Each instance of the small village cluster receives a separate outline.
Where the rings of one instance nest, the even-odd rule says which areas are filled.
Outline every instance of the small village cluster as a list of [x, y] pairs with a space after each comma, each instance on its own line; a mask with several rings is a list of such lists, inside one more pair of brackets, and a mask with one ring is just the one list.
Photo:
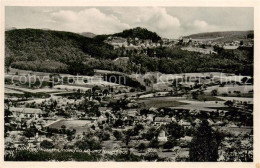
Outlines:
[[154, 42], [151, 40], [144, 40], [137, 38], [126, 38], [113, 36], [109, 36], [105, 42], [113, 46], [115, 48], [113, 49], [118, 49], [122, 48], [126, 50], [145, 50], [160, 47], [173, 47], [179, 45], [183, 46], [182, 50], [197, 52], [204, 54], [216, 54], [218, 53], [214, 50], [214, 46], [215, 46], [228, 50], [233, 50], [238, 48], [239, 47], [252, 47], [254, 43], [254, 41], [250, 39], [245, 41], [246, 42], [242, 41], [234, 40], [229, 42], [215, 41], [223, 38], [220, 37], [216, 38], [211, 39], [213, 40], [205, 39], [194, 39], [186, 37], [181, 37], [178, 39], [170, 39], [164, 38], [160, 41], [156, 42]]

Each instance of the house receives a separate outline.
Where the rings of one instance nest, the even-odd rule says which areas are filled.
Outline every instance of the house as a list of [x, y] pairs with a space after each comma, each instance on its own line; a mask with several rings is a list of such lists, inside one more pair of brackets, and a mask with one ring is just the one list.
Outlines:
[[174, 122], [177, 122], [177, 119], [174, 117], [173, 117], [170, 119]]
[[212, 125], [216, 126], [224, 126], [224, 122], [220, 121], [218, 121]]
[[153, 112], [157, 112], [158, 108], [154, 107], [150, 107], [152, 108], [149, 108], [149, 111]]
[[147, 116], [146, 120], [152, 122], [153, 122], [154, 116], [154, 114], [147, 114]]
[[100, 123], [102, 123], [108, 120], [105, 114], [100, 115], [97, 119], [97, 122]]
[[214, 121], [211, 119], [207, 119], [208, 122], [210, 126], [214, 125]]
[[191, 123], [186, 121], [182, 119], [177, 123], [180, 125], [185, 127], [186, 128], [190, 127], [191, 125]]
[[179, 139], [179, 143], [181, 147], [188, 147], [188, 146], [192, 140], [192, 137], [188, 136], [184, 136], [186, 137], [182, 137]]
[[167, 142], [168, 139], [167, 138], [165, 134], [165, 131], [164, 130], [160, 131], [160, 132], [158, 136], [158, 141], [161, 142]]
[[137, 116], [138, 113], [136, 109], [131, 109], [127, 110], [127, 116], [129, 116], [133, 117]]
[[222, 47], [225, 49], [228, 50], [233, 50], [238, 48], [239, 46], [226, 45]]
[[30, 108], [24, 108], [10, 107], [9, 111], [10, 110], [13, 114], [13, 117], [29, 118], [39, 118], [43, 115], [41, 114], [45, 114], [46, 113], [41, 110], [42, 109]]
[[180, 140], [182, 142], [186, 142], [190, 143], [192, 141], [192, 137], [190, 136], [183, 136], [185, 137], [181, 137]]
[[165, 117], [155, 117], [154, 122], [155, 125], [164, 125], [169, 123], [173, 120], [171, 118]]
[[199, 126], [202, 122], [201, 120], [197, 118], [197, 119], [194, 120], [194, 123], [197, 125], [195, 126]]

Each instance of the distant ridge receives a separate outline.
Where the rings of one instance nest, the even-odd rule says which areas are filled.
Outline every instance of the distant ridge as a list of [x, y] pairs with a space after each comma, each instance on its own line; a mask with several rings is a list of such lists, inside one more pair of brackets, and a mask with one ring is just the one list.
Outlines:
[[98, 35], [95, 34], [90, 32], [82, 32], [84, 33], [80, 33], [80, 35], [90, 38], [93, 38]]
[[9, 27], [4, 29], [6, 30], [4, 31], [14, 30], [18, 28], [15, 27]]
[[[232, 31], [214, 32], [208, 32], [204, 33], [192, 34], [188, 36], [183, 37], [185, 38], [200, 39], [212, 39], [216, 38], [216, 41], [224, 41], [241, 40], [251, 38], [253, 37], [254, 31], [252, 30], [248, 30], [250, 31]], [[221, 37], [223, 38], [220, 38]]]

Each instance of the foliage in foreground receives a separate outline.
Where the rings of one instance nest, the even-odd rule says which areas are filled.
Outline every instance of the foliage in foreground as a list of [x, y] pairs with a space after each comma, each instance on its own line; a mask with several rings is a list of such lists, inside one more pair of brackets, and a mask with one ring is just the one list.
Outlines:
[[52, 150], [37, 150], [23, 149], [19, 149], [21, 150], [17, 150], [9, 151], [7, 152], [4, 157], [5, 161], [165, 161], [165, 158], [161, 158], [159, 157], [157, 152], [152, 151], [148, 150], [148, 152], [144, 155], [139, 156], [132, 153], [130, 151], [126, 152], [107, 153], [97, 152], [74, 151], [58, 151], [54, 149]]
[[66, 152], [62, 151], [62, 152], [53, 151], [47, 152], [49, 151], [43, 151], [39, 150], [35, 151], [25, 150], [17, 150], [12, 152], [14, 153], [6, 154], [4, 158], [6, 162], [7, 161], [53, 161], [51, 160], [58, 161], [73, 161], [71, 160], [78, 161], [97, 161], [100, 159], [100, 155], [97, 155], [80, 152]]

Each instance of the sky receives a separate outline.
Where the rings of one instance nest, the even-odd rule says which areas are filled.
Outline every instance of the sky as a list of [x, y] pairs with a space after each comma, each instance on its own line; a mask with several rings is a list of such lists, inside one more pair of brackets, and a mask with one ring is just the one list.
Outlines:
[[91, 32], [97, 34], [109, 34], [119, 32], [126, 29], [137, 27], [142, 27], [155, 32], [162, 37], [167, 38], [178, 38], [182, 36], [198, 33], [220, 31], [230, 31], [253, 30], [254, 26], [254, 13], [253, 8], [247, 7], [167, 7], [19, 7], [9, 6], [5, 8], [5, 28], [8, 29], [13, 27], [18, 28], [32, 28], [47, 29], [79, 33], [86, 32]]

